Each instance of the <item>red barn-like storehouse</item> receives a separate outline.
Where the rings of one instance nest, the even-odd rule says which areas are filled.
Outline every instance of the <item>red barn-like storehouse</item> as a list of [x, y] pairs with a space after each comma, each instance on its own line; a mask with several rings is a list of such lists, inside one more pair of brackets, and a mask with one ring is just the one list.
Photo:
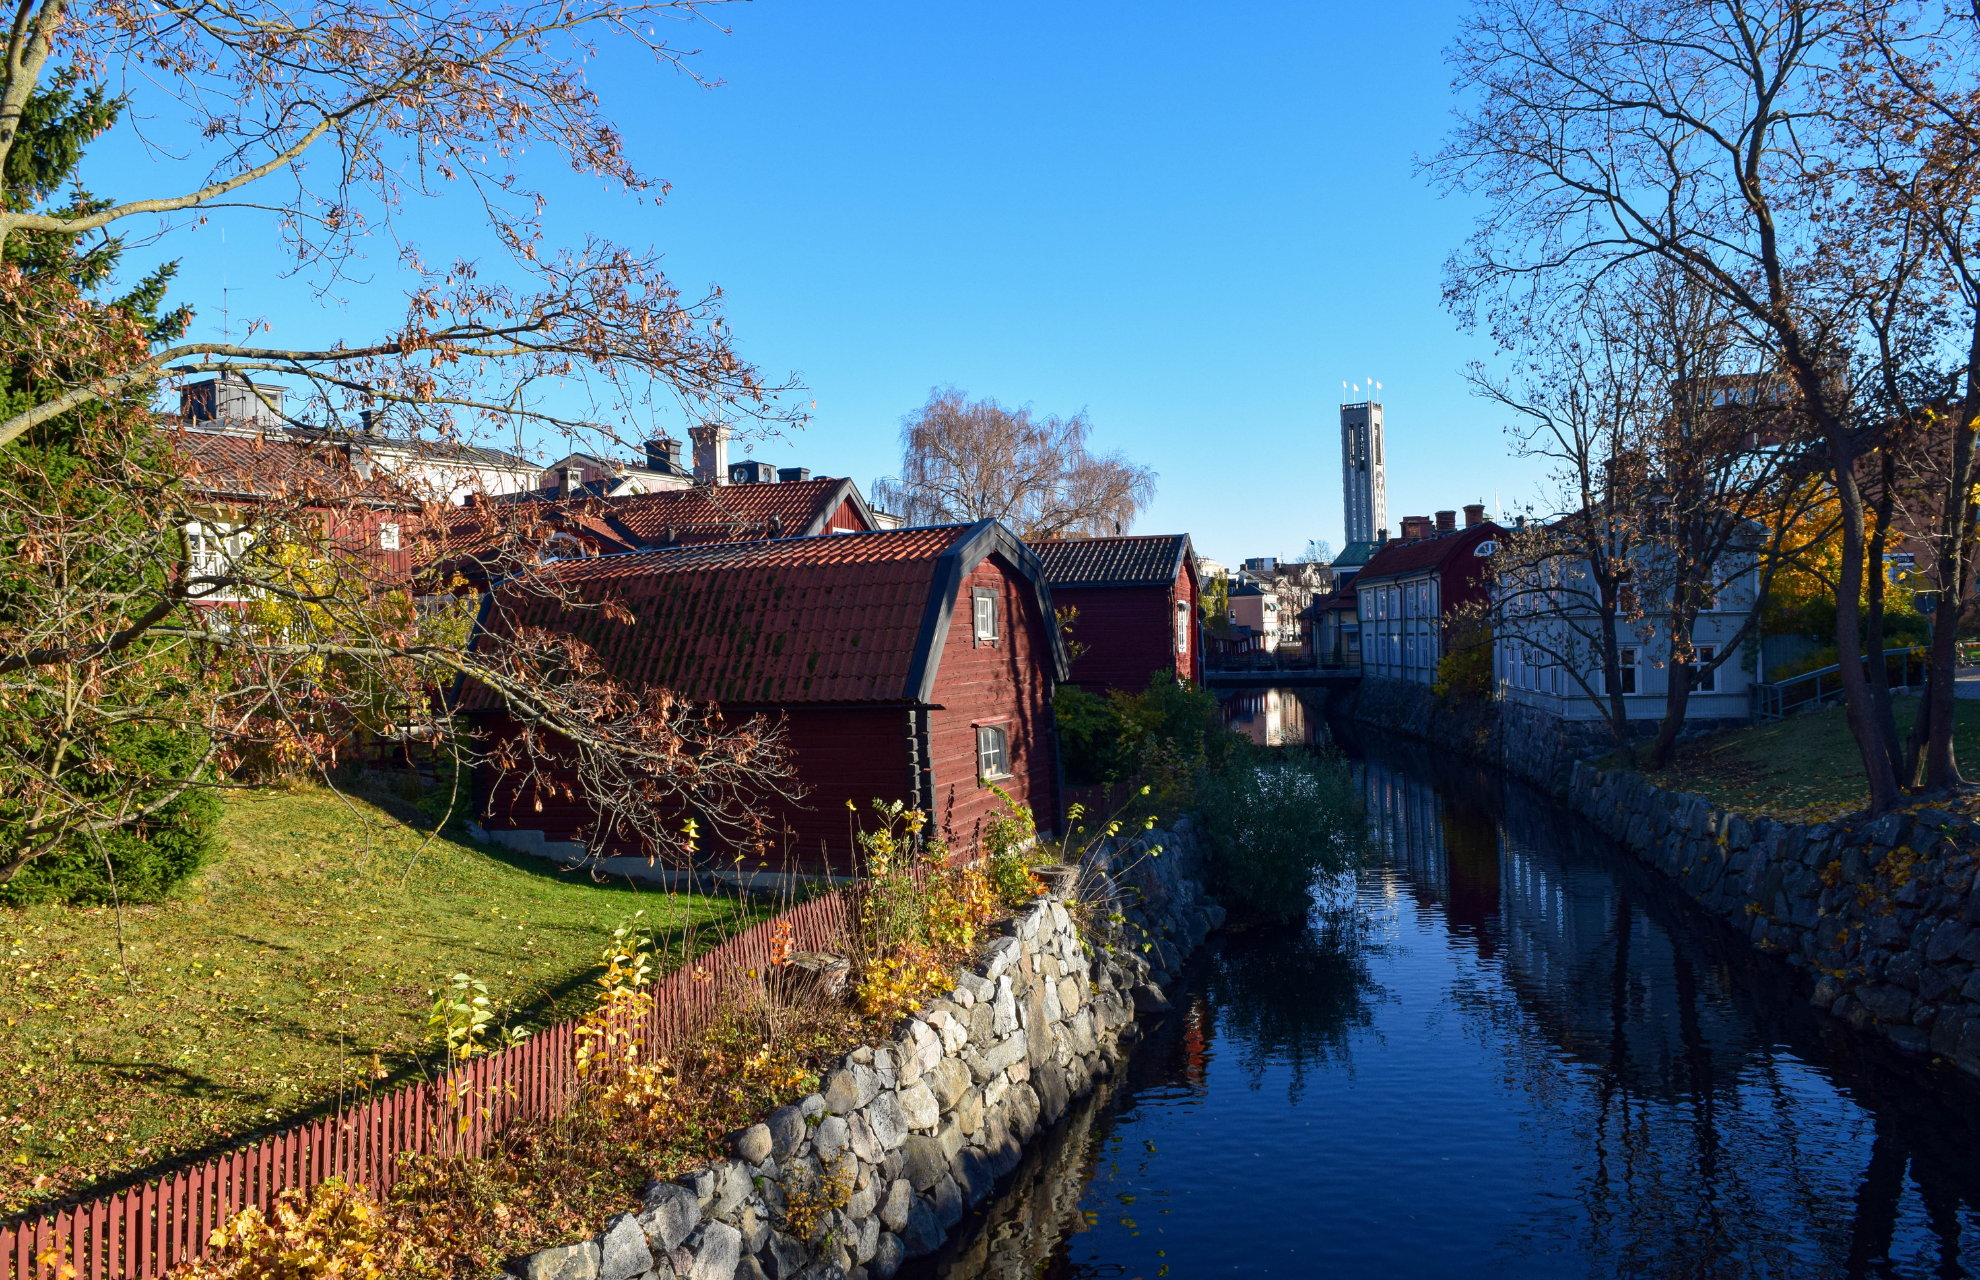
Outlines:
[[[501, 625], [564, 628], [593, 646], [610, 672], [632, 688], [668, 687], [720, 707], [733, 723], [759, 712], [785, 723], [806, 797], [802, 805], [770, 816], [780, 841], [801, 866], [850, 869], [847, 801], [871, 822], [871, 800], [896, 801], [930, 812], [957, 851], [971, 848], [980, 826], [1000, 810], [990, 782], [1031, 808], [1042, 830], [1053, 827], [1058, 809], [1056, 748], [1050, 718], [1052, 691], [1065, 672], [1064, 653], [1039, 559], [1003, 525], [987, 520], [978, 524], [696, 546], [564, 562], [546, 571], [577, 601], [617, 600], [632, 620], [615, 622], [607, 610], [570, 609], [541, 592], [500, 602]], [[475, 785], [477, 806], [493, 828], [541, 830], [547, 841], [582, 841], [595, 818], [581, 801], [518, 799], [484, 765]], [[470, 688], [462, 705], [496, 739], [515, 730], [487, 696]]]
[[1042, 561], [1053, 602], [1060, 610], [1077, 609], [1078, 617], [1069, 630], [1075, 645], [1084, 649], [1072, 665], [1072, 681], [1091, 693], [1110, 688], [1142, 690], [1156, 672], [1167, 669], [1189, 682], [1202, 682], [1202, 639], [1198, 613], [1199, 580], [1188, 534], [1037, 541], [1029, 544]]

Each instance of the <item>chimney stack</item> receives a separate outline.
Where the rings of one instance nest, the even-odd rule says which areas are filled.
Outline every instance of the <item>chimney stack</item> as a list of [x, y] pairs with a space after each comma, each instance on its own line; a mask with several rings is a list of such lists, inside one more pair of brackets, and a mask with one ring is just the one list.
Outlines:
[[728, 446], [731, 430], [725, 423], [692, 427], [694, 478], [698, 484], [725, 485], [729, 483], [728, 466]]
[[1469, 528], [1475, 527], [1484, 523], [1484, 507], [1482, 503], [1468, 504], [1463, 507], [1464, 517], [1464, 527]]
[[1431, 517], [1419, 516], [1404, 516], [1401, 521], [1401, 540], [1406, 541], [1415, 541], [1429, 536], [1432, 525]]
[[378, 434], [383, 424], [384, 411], [375, 409], [366, 409], [359, 412], [362, 433], [368, 436], [374, 436]]
[[681, 443], [669, 437], [663, 436], [644, 442], [647, 469], [676, 475], [684, 473]]
[[808, 481], [811, 477], [811, 472], [809, 468], [793, 467], [778, 469], [777, 476], [780, 483], [794, 483]]
[[576, 466], [567, 466], [561, 469], [561, 485], [560, 496], [566, 498], [574, 497], [583, 486], [583, 474], [582, 469]]
[[1436, 531], [1439, 535], [1455, 532], [1456, 528], [1456, 512], [1451, 510], [1443, 510], [1435, 513]]

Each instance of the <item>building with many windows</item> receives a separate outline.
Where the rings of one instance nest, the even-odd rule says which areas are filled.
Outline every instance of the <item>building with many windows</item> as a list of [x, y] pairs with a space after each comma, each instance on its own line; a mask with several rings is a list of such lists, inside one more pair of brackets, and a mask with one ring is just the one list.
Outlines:
[[[1524, 571], [1494, 585], [1494, 678], [1501, 700], [1557, 722], [1582, 725], [1591, 741], [1607, 737], [1605, 660], [1602, 625], [1587, 561], [1563, 557], [1560, 562]], [[1757, 572], [1749, 552], [1721, 568], [1710, 605], [1698, 614], [1692, 629], [1694, 682], [1686, 706], [1686, 726], [1702, 730], [1749, 717], [1759, 646], [1739, 639], [1756, 602]], [[1619, 676], [1625, 713], [1635, 732], [1648, 733], [1664, 715], [1671, 673], [1670, 609], [1631, 600], [1626, 607], [1629, 617], [1619, 619]], [[1655, 580], [1655, 571], [1639, 565], [1641, 580]], [[1546, 581], [1526, 580], [1544, 571]]]
[[1465, 506], [1465, 526], [1458, 528], [1455, 511], [1439, 511], [1435, 518], [1412, 516], [1402, 518], [1402, 536], [1384, 543], [1352, 579], [1363, 678], [1397, 680], [1428, 685], [1436, 680], [1439, 666], [1451, 640], [1455, 616], [1467, 605], [1482, 606], [1488, 597], [1487, 561], [1495, 548], [1499, 527], [1484, 520], [1482, 504]]

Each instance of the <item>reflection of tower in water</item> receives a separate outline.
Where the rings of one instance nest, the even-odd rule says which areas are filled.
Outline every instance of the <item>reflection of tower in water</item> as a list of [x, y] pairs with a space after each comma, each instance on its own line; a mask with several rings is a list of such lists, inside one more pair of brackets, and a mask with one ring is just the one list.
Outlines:
[[1314, 743], [1313, 728], [1305, 704], [1297, 692], [1290, 689], [1271, 689], [1242, 691], [1223, 701], [1225, 724], [1262, 746], [1309, 745]]

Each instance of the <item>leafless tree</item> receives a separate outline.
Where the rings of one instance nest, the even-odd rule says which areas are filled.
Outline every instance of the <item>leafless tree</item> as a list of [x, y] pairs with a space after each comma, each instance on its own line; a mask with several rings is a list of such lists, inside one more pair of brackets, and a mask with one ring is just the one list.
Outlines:
[[1643, 609], [1632, 587], [1643, 482], [1643, 455], [1636, 443], [1646, 415], [1654, 412], [1655, 389], [1625, 320], [1601, 290], [1593, 290], [1517, 335], [1518, 381], [1496, 380], [1474, 365], [1470, 378], [1477, 393], [1516, 415], [1508, 430], [1516, 452], [1552, 463], [1557, 512], [1507, 533], [1493, 557], [1494, 595], [1489, 609], [1492, 632], [1537, 651], [1549, 665], [1561, 667], [1598, 709], [1625, 759], [1634, 753], [1619, 655]]
[[1974, 569], [1974, 488], [1980, 469], [1980, 188], [1980, 12], [1969, 6], [1877, 1], [1857, 11], [1850, 49], [1835, 78], [1838, 117], [1857, 151], [1864, 218], [1900, 249], [1901, 271], [1886, 273], [1870, 312], [1874, 358], [1865, 391], [1904, 445], [1886, 453], [1879, 468], [1887, 507], [1898, 490], [1917, 496], [1926, 518], [1910, 522], [1929, 545], [1935, 613], [1927, 692], [1900, 777], [1910, 781], [1922, 747], [1926, 786], [1946, 789], [1962, 781], [1952, 742], [1957, 621], [1971, 595]]
[[[0, 642], [0, 882], [56, 848], [142, 826], [188, 791], [249, 785], [272, 770], [327, 771], [362, 735], [425, 745], [470, 765], [481, 755], [449, 702], [464, 682], [494, 690], [543, 759], [495, 761], [513, 772], [560, 762], [573, 769], [604, 830], [663, 854], [679, 841], [665, 823], [683, 794], [722, 792], [722, 815], [789, 790], [788, 758], [779, 733], [652, 690], [618, 688], [569, 643], [520, 634], [472, 645], [475, 600], [383, 544], [445, 523], [447, 493], [376, 469], [351, 411], [390, 406], [396, 432], [446, 458], [499, 430], [645, 437], [656, 412], [768, 428], [802, 417], [733, 346], [716, 293], [685, 298], [659, 269], [657, 253], [591, 240], [571, 248], [547, 242], [540, 223], [549, 198], [518, 178], [522, 154], [559, 159], [577, 179], [656, 196], [662, 187], [630, 166], [619, 131], [583, 78], [594, 56], [628, 48], [692, 75], [689, 53], [667, 39], [713, 6], [700, 0], [335, 0], [319, 5], [32, 1], [17, 6], [1, 76], [0, 325], [10, 397], [0, 409], [0, 544], [7, 547]], [[114, 252], [129, 229], [165, 244], [220, 208], [264, 213], [297, 274], [332, 292], [367, 274], [366, 289], [403, 291], [405, 316], [384, 330], [301, 347], [263, 326], [240, 338], [198, 342], [155, 318], [156, 299], [105, 299], [75, 263]], [[214, 438], [161, 422], [153, 398], [175, 379], [209, 372], [278, 374], [302, 386], [260, 436], [243, 439], [227, 485], [204, 470]], [[128, 95], [205, 176], [168, 189], [169, 164], [118, 173], [138, 189], [112, 201], [56, 189], [73, 160], [38, 151], [53, 117], [70, 112], [67, 146], [113, 125], [118, 94]], [[474, 211], [497, 250], [489, 261], [428, 262], [398, 222], [405, 200], [454, 193]], [[540, 532], [557, 532], [521, 504], [493, 510], [516, 591], [558, 591]], [[192, 748], [133, 767], [133, 737], [182, 733]], [[357, 265], [366, 244], [395, 247], [391, 269]]]
[[1866, 300], [1887, 271], [1891, 245], [1858, 220], [1856, 150], [1832, 109], [1831, 77], [1851, 39], [1855, 10], [1843, 0], [1480, 0], [1451, 51], [1455, 79], [1473, 89], [1453, 134], [1431, 167], [1449, 186], [1483, 197], [1488, 207], [1469, 243], [1452, 259], [1447, 293], [1463, 315], [1510, 311], [1633, 262], [1660, 261], [1709, 293], [1787, 381], [1836, 492], [1842, 523], [1837, 639], [1848, 718], [1863, 759], [1873, 811], [1888, 810], [1900, 797], [1891, 730], [1877, 715], [1862, 656], [1861, 594], [1866, 572], [1865, 510], [1857, 464], [1879, 423], [1863, 414], [1847, 376], [1864, 341]]
[[1029, 408], [1007, 409], [993, 399], [970, 402], [958, 388], [934, 390], [925, 406], [903, 420], [901, 475], [876, 482], [875, 494], [882, 503], [919, 525], [998, 518], [1027, 540], [1123, 533], [1153, 498], [1156, 474], [1115, 452], [1097, 456], [1086, 449], [1091, 426], [1085, 415], [1034, 417]]

